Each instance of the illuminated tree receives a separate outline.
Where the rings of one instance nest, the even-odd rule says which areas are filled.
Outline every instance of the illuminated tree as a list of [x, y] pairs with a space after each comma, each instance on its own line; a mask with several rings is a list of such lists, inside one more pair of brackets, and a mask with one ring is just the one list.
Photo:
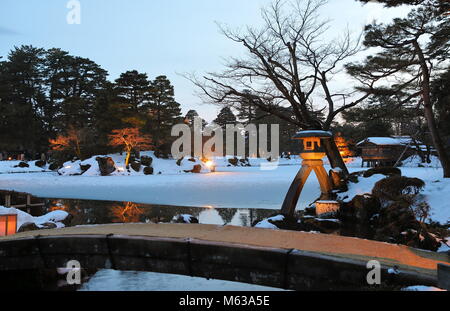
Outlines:
[[152, 147], [151, 143], [152, 141], [150, 135], [145, 135], [141, 134], [138, 128], [125, 128], [123, 129], [119, 129], [113, 130], [109, 137], [109, 145], [113, 147], [122, 147], [125, 152], [127, 153], [125, 166], [128, 167], [131, 154], [134, 150], [139, 150]]
[[114, 206], [111, 211], [112, 214], [114, 218], [114, 222], [127, 223], [135, 223], [140, 222], [140, 217], [144, 214], [144, 210], [139, 208], [136, 204], [129, 202], [124, 205], [125, 206], [120, 205]]
[[68, 130], [67, 135], [58, 135], [56, 139], [50, 139], [49, 141], [51, 149], [58, 152], [69, 152], [75, 155], [80, 159], [82, 158], [81, 146], [83, 139], [84, 134], [82, 130], [77, 130], [72, 128]]

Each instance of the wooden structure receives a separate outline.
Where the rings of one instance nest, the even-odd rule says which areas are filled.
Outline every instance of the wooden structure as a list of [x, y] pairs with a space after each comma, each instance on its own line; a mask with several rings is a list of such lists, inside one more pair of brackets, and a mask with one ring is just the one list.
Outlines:
[[[437, 264], [448, 264], [447, 255], [413, 249], [406, 246], [339, 236], [290, 231], [249, 228], [229, 226], [164, 224], [126, 224], [77, 227], [20, 233], [14, 236], [0, 238], [0, 279], [11, 288], [11, 282], [15, 281], [18, 289], [23, 289], [24, 284], [18, 278], [18, 273], [65, 267], [69, 261], [78, 260], [83, 269], [110, 269], [126, 271], [144, 271], [175, 274], [248, 283], [295, 290], [360, 289], [367, 286], [367, 261], [378, 260], [381, 264], [382, 280], [398, 285], [406, 286], [419, 284], [433, 286], [437, 284]], [[402, 273], [394, 274], [388, 273], [396, 265]]]
[[5, 236], [13, 235], [16, 234], [17, 230], [17, 222], [18, 224], [17, 218], [17, 214], [8, 214], [6, 215], [0, 215], [0, 237]]
[[14, 208], [26, 210], [29, 214], [31, 208], [36, 207], [42, 207], [46, 205], [43, 199], [38, 199], [27, 193], [23, 193], [11, 191], [0, 190], [0, 205], [4, 206], [8, 208]]
[[332, 185], [323, 164], [322, 158], [326, 156], [326, 154], [322, 144], [322, 140], [332, 138], [332, 134], [330, 132], [322, 131], [301, 131], [294, 136], [293, 139], [297, 139], [302, 141], [300, 155], [303, 160], [301, 168], [290, 187], [282, 206], [281, 212], [286, 215], [293, 215], [295, 211], [298, 200], [304, 186], [311, 172], [314, 171], [319, 181], [322, 194], [321, 199], [327, 200], [332, 189]]
[[411, 138], [403, 137], [369, 137], [356, 145], [361, 151], [362, 163], [362, 167], [367, 166], [367, 167], [388, 166], [394, 166], [400, 159], [400, 161], [404, 160], [417, 152], [413, 145], [411, 143]]

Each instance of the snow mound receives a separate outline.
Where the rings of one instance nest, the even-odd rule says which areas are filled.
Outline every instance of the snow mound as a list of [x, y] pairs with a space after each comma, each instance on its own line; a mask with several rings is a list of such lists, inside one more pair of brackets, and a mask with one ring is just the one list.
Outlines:
[[274, 229], [276, 230], [279, 229], [277, 226], [272, 223], [272, 222], [283, 221], [285, 217], [282, 215], [276, 215], [278, 216], [271, 217], [263, 220], [257, 224], [256, 223], [255, 228]]
[[51, 223], [55, 224], [58, 228], [62, 228], [66, 226], [62, 223], [69, 215], [67, 212], [60, 210], [53, 211], [43, 216], [35, 217], [27, 213], [17, 209], [13, 208], [7, 208], [0, 205], [0, 215], [17, 215], [17, 229], [19, 229], [23, 224], [28, 223], [34, 223], [37, 227], [42, 228], [45, 223]]

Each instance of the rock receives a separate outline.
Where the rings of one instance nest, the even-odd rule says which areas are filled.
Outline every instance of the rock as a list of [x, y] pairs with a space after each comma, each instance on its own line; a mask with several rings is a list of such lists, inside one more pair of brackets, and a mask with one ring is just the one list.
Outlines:
[[147, 166], [148, 167], [152, 166], [153, 160], [153, 158], [149, 156], [142, 156], [140, 161], [143, 166]]
[[141, 168], [141, 163], [136, 161], [133, 162], [132, 161], [130, 165], [132, 169], [136, 172], [140, 172]]
[[363, 177], [367, 178], [372, 176], [376, 174], [381, 174], [387, 176], [401, 176], [402, 174], [400, 169], [392, 167], [375, 167], [377, 168], [372, 168], [364, 172]]
[[229, 159], [228, 160], [229, 163], [233, 166], [237, 166], [239, 161], [235, 156], [235, 158]]
[[68, 213], [67, 217], [63, 220], [61, 221], [65, 226], [66, 227], [70, 227], [72, 223], [72, 221], [74, 217], [72, 214]]
[[305, 217], [301, 219], [301, 223], [300, 225], [302, 229], [302, 231], [317, 231], [323, 233], [327, 233], [327, 234], [335, 232], [340, 229], [341, 225], [340, 221], [336, 219], [322, 219], [309, 217]]
[[49, 229], [53, 229], [57, 228], [57, 225], [56, 224], [51, 222], [48, 222], [40, 225], [43, 226], [39, 229], [45, 230]]
[[173, 223], [186, 224], [198, 224], [199, 222], [199, 220], [195, 217], [191, 215], [178, 215], [174, 216], [171, 222]]
[[28, 168], [29, 166], [30, 165], [25, 162], [21, 162], [17, 165], [13, 167], [18, 168], [16, 167], [24, 168]]
[[192, 173], [196, 173], [197, 174], [201, 173], [202, 167], [200, 164], [199, 165], [195, 165], [193, 168]]
[[202, 167], [199, 163], [198, 165], [194, 165], [193, 169], [191, 170], [186, 170], [183, 172], [189, 173], [193, 173], [197, 174], [201, 173]]
[[114, 161], [113, 160], [111, 157], [97, 157], [96, 159], [98, 163], [101, 176], [107, 176], [114, 172], [116, 170]]
[[[279, 214], [274, 214], [274, 215], [266, 219], [269, 223], [275, 226], [279, 229], [283, 230], [287, 230], [300, 231], [301, 227], [298, 221], [295, 217], [289, 215]], [[257, 220], [251, 225], [254, 227], [256, 226], [264, 220]], [[280, 220], [277, 219], [280, 218]]]
[[154, 173], [154, 168], [152, 167], [144, 167], [144, 174], [147, 175], [153, 175]]
[[40, 230], [40, 228], [34, 223], [33, 223], [27, 222], [29, 223], [25, 223], [18, 229], [18, 233], [22, 232], [26, 232]]
[[54, 162], [49, 165], [49, 170], [55, 171], [56, 170], [60, 170], [58, 169], [63, 168], [61, 167], [63, 166], [58, 163]]
[[370, 195], [358, 195], [353, 198], [351, 202], [342, 204], [341, 208], [338, 214], [341, 220], [350, 220], [354, 219], [361, 224], [367, 224], [370, 220], [375, 214], [379, 213], [381, 206], [380, 202], [377, 198]]
[[46, 162], [42, 160], [39, 160], [35, 161], [35, 166], [42, 168], [45, 167], [46, 163]]
[[84, 165], [80, 164], [81, 174], [81, 175], [83, 174], [91, 168], [91, 165], [89, 164]]

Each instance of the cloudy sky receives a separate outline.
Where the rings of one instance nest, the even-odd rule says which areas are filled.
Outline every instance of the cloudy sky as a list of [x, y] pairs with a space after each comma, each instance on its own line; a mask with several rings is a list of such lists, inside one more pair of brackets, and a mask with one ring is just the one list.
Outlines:
[[[187, 72], [200, 74], [210, 71], [219, 71], [222, 67], [224, 58], [242, 53], [241, 47], [225, 38], [219, 33], [216, 22], [227, 24], [234, 27], [249, 25], [258, 25], [261, 21], [259, 9], [271, 0], [88, 0], [78, 0], [81, 5], [81, 24], [67, 24], [67, 16], [70, 10], [67, 8], [68, 0], [0, 0], [0, 56], [6, 56], [13, 47], [24, 44], [47, 48], [57, 47], [76, 55], [92, 59], [109, 72], [111, 81], [116, 79], [123, 71], [135, 69], [148, 74], [151, 79], [159, 75], [167, 75], [175, 86], [177, 100], [182, 104], [183, 113], [190, 109], [197, 109], [201, 116], [210, 121], [215, 118], [219, 108], [212, 105], [204, 105], [196, 95], [193, 85], [178, 74]], [[382, 22], [388, 21], [395, 16], [405, 16], [406, 8], [386, 9], [375, 3], [363, 5], [353, 0], [330, 0], [323, 12], [323, 17], [332, 20], [332, 32], [337, 32], [347, 26], [356, 34], [360, 33], [364, 25], [374, 19]]]

